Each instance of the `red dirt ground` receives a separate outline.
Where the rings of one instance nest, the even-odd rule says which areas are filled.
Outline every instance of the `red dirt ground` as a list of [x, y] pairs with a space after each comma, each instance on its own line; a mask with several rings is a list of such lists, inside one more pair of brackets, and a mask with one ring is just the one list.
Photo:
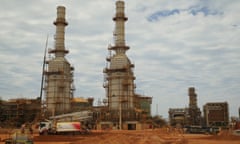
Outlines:
[[[131, 131], [123, 131], [125, 130], [119, 131], [94, 131], [90, 134], [82, 135], [60, 135], [40, 136], [37, 134], [33, 134], [34, 143], [37, 144], [92, 144], [240, 144], [240, 136], [232, 136], [228, 131], [222, 132], [218, 135], [213, 135], [191, 134], [180, 134], [176, 132], [169, 133], [162, 129], [156, 129], [154, 130]], [[3, 140], [9, 137], [8, 130], [2, 132], [0, 136], [1, 141], [0, 144], [4, 144]]]

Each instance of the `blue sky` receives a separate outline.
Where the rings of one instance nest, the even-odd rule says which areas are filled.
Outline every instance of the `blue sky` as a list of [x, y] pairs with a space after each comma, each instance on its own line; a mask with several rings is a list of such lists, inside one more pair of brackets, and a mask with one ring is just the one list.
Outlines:
[[[165, 1], [151, 0], [147, 2], [143, 0], [125, 1], [126, 11], [126, 15], [129, 19], [126, 23], [126, 43], [131, 47], [127, 54], [135, 66], [134, 70], [136, 78], [135, 82], [137, 86], [136, 92], [144, 95], [153, 97], [152, 112], [153, 116], [157, 113], [167, 118], [169, 108], [188, 107], [188, 87], [195, 87], [198, 98], [198, 105], [202, 110], [202, 106], [208, 102], [228, 102], [231, 116], [236, 115], [239, 107], [240, 81], [240, 39], [240, 8], [240, 1], [232, 0], [169, 0]], [[1, 30], [0, 35], [0, 98], [7, 99], [20, 97], [31, 98], [39, 97], [43, 55], [47, 34], [49, 38], [48, 48], [53, 48], [54, 42], [55, 27], [52, 23], [56, 18], [56, 7], [63, 4], [66, 8], [66, 18], [69, 24], [66, 28], [65, 43], [65, 47], [71, 52], [66, 56], [70, 63], [75, 67], [74, 78], [76, 90], [75, 97], [94, 97], [97, 105], [97, 100], [105, 98], [105, 91], [102, 86], [103, 82], [103, 75], [102, 71], [106, 64], [107, 48], [109, 44], [113, 44], [113, 40], [114, 22], [111, 20], [115, 12], [115, 0], [96, 0], [92, 1], [80, 0], [43, 0], [39, 1], [23, 0], [1, 0], [0, 5]]]

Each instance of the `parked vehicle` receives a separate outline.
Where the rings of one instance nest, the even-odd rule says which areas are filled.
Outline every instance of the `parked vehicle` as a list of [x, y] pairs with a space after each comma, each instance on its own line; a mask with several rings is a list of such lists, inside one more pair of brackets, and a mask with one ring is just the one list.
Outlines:
[[211, 127], [197, 126], [187, 126], [184, 128], [186, 133], [201, 134], [216, 134], [220, 132], [220, 128], [218, 127]]
[[51, 121], [47, 121], [49, 122], [40, 122], [39, 127], [39, 134], [41, 135], [58, 134], [63, 134], [70, 133], [74, 134], [83, 133], [84, 131], [81, 127], [81, 123], [79, 122], [57, 122], [55, 123]]

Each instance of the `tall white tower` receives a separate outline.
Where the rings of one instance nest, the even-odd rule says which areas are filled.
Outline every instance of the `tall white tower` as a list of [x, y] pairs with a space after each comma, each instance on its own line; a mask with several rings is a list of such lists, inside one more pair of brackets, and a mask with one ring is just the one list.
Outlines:
[[55, 22], [54, 20], [54, 25], [56, 26], [55, 45], [55, 49], [49, 51], [50, 54], [54, 54], [54, 58], [50, 59], [47, 63], [48, 64], [48, 68], [45, 73], [46, 77], [45, 89], [46, 103], [48, 113], [53, 115], [58, 114], [62, 114], [70, 111], [71, 107], [71, 100], [73, 97], [73, 66], [72, 68], [70, 64], [65, 58], [65, 56], [68, 52], [65, 48], [64, 42], [65, 28], [68, 24], [65, 19], [65, 7], [61, 6], [57, 6], [57, 17]]
[[119, 0], [116, 3], [116, 13], [114, 18], [113, 19], [115, 22], [114, 42], [114, 46], [112, 46], [108, 48], [111, 53], [109, 57], [107, 58], [107, 62], [109, 63], [105, 69], [104, 70], [105, 77], [104, 88], [106, 89], [106, 93], [108, 100], [109, 112], [110, 110], [112, 119], [119, 117], [119, 113], [123, 112], [122, 113], [122, 118], [127, 120], [133, 118], [135, 105], [135, 86], [134, 82], [135, 78], [133, 71], [134, 66], [129, 59], [126, 54], [126, 52], [129, 48], [129, 47], [125, 45], [125, 29], [124, 25], [126, 20], [127, 22], [127, 17], [125, 17], [124, 10], [124, 2]]

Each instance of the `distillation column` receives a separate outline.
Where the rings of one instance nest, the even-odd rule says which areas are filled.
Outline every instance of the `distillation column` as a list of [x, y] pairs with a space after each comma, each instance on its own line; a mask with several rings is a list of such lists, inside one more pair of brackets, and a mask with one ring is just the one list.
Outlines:
[[69, 52], [65, 49], [64, 38], [65, 32], [65, 28], [68, 24], [65, 19], [65, 7], [61, 6], [57, 6], [57, 17], [55, 22], [54, 20], [54, 25], [56, 26], [55, 45], [55, 49], [49, 51], [50, 54], [54, 54], [54, 58], [50, 59], [47, 63], [48, 64], [48, 68], [45, 73], [46, 76], [45, 91], [46, 100], [47, 112], [52, 115], [61, 114], [68, 112], [71, 110], [71, 100], [73, 97], [73, 67], [71, 67], [70, 63], [65, 59], [65, 55]]

